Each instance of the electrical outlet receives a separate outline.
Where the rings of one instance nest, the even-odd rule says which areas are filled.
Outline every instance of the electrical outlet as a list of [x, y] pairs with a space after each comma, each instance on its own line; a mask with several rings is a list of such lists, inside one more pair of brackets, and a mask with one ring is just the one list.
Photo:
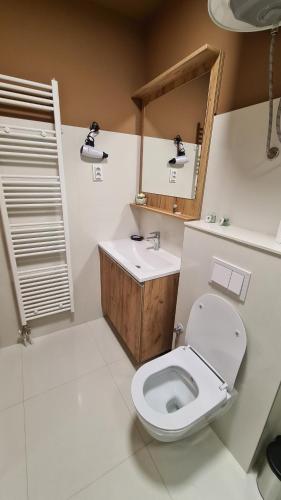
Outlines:
[[96, 182], [102, 182], [103, 180], [103, 172], [102, 165], [97, 165], [95, 164], [92, 166], [93, 170], [93, 181]]
[[177, 173], [177, 169], [171, 168], [170, 169], [169, 178], [169, 182], [172, 183], [176, 183]]

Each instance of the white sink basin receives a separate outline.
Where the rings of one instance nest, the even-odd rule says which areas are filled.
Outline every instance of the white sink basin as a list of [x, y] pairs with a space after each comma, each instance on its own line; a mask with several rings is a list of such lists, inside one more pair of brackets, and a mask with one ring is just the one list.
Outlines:
[[169, 275], [179, 272], [180, 270], [181, 259], [170, 253], [160, 248], [159, 250], [148, 249], [152, 244], [152, 242], [143, 241], [139, 242], [133, 241], [129, 238], [127, 239], [116, 240], [101, 242], [99, 243], [99, 247], [105, 251], [111, 257], [132, 275], [137, 281], [142, 282]]

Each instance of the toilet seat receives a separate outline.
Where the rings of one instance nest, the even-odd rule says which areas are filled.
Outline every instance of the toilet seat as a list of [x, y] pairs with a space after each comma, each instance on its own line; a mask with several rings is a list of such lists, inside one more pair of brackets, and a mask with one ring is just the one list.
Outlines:
[[[153, 427], [166, 431], [179, 431], [195, 423], [217, 408], [222, 406], [228, 399], [227, 385], [216, 375], [192, 349], [189, 345], [186, 347], [180, 347], [161, 357], [151, 361], [139, 368], [134, 377], [132, 383], [132, 398], [135, 406], [141, 418]], [[149, 378], [155, 376], [165, 369], [173, 370], [179, 368], [187, 377], [191, 377], [197, 388], [198, 394], [195, 399], [173, 413], [162, 413], [152, 408], [145, 397], [144, 392], [144, 385]]]
[[214, 294], [204, 294], [193, 303], [186, 328], [186, 346], [182, 346], [147, 363], [137, 370], [132, 382], [131, 390], [133, 402], [138, 416], [147, 431], [157, 440], [169, 442], [181, 439], [202, 428], [231, 406], [235, 392], [234, 385], [246, 348], [247, 341], [245, 328], [243, 322], [232, 303]]

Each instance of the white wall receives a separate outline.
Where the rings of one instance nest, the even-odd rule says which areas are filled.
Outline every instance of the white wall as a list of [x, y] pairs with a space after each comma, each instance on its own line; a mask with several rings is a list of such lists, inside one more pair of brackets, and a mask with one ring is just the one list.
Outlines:
[[281, 385], [280, 385], [277, 393], [267, 420], [256, 452], [256, 456], [258, 463], [262, 462], [265, 453], [266, 447], [271, 441], [275, 439], [276, 436], [281, 434]]
[[151, 231], [160, 231], [161, 241], [161, 246], [172, 253], [181, 258], [184, 232], [184, 224], [181, 220], [151, 212], [146, 212], [145, 210], [133, 209], [138, 223], [140, 234], [146, 237]]
[[[176, 320], [186, 325], [192, 303], [200, 294], [213, 290], [208, 283], [211, 256], [214, 255], [252, 271], [253, 275], [246, 304], [235, 303], [246, 325], [248, 340], [247, 354], [238, 377], [237, 386], [239, 393], [238, 400], [228, 414], [218, 420], [214, 425], [216, 432], [243, 467], [247, 469], [255, 458], [255, 451], [263, 448], [264, 444], [274, 433], [281, 432], [281, 393], [280, 389], [268, 419], [280, 381], [280, 357], [281, 291], [280, 258], [191, 229], [187, 229], [184, 242], [182, 269], [178, 297]], [[281, 217], [281, 153], [277, 159], [270, 161], [265, 158], [265, 148], [268, 118], [268, 103], [262, 103], [221, 115], [215, 117], [210, 152], [203, 204], [202, 217], [211, 212], [230, 217], [233, 224], [246, 228], [270, 234], [275, 234]], [[277, 140], [274, 129], [272, 144], [281, 146]], [[277, 100], [275, 100], [275, 113], [277, 106]]]
[[[176, 315], [176, 322], [182, 322], [185, 328], [192, 305], [197, 298], [204, 293], [211, 292], [223, 296], [231, 301], [240, 314], [244, 322], [247, 334], [247, 351], [237, 381], [238, 399], [226, 415], [218, 419], [214, 425], [214, 429], [244, 469], [248, 469], [251, 463], [270, 410], [280, 383], [280, 363], [281, 341], [280, 329], [281, 321], [281, 284], [280, 257], [271, 255], [191, 228], [186, 228], [185, 233]], [[220, 258], [252, 272], [250, 284], [245, 303], [240, 302], [226, 295], [208, 283], [210, 276], [212, 255]]]
[[[233, 224], [243, 227], [275, 235], [281, 216], [281, 152], [277, 159], [270, 161], [265, 158], [265, 148], [268, 118], [268, 103], [266, 102], [215, 116], [209, 158], [202, 212], [202, 218], [209, 212], [214, 212], [218, 215], [229, 215]], [[181, 256], [184, 227], [183, 223], [168, 217], [135, 210], [142, 231], [146, 233], [153, 230], [158, 229], [162, 232], [162, 245]], [[272, 143], [278, 145], [275, 128], [273, 126]], [[276, 112], [278, 100], [274, 100], [274, 107]]]
[[[239, 226], [275, 235], [281, 216], [281, 153], [276, 159], [271, 161], [266, 159], [265, 151], [268, 117], [268, 103], [266, 102], [220, 115], [215, 117], [208, 166], [203, 206], [202, 217], [213, 211], [220, 215], [230, 216], [233, 224]], [[273, 144], [281, 146], [276, 137], [275, 124], [273, 130]], [[278, 99], [274, 103], [276, 112]]]
[[[126, 237], [138, 230], [134, 214], [128, 205], [134, 198], [137, 188], [139, 145], [139, 137], [134, 135], [101, 131], [96, 143], [98, 147], [109, 153], [108, 161], [103, 163], [104, 179], [103, 183], [92, 183], [92, 165], [81, 162], [79, 152], [81, 146], [88, 132], [86, 128], [63, 126], [63, 146], [67, 195], [70, 227], [70, 241], [74, 283], [75, 314], [72, 319], [69, 314], [54, 315], [31, 322], [33, 335], [42, 335], [70, 325], [95, 319], [101, 316], [100, 293], [99, 260], [97, 242], [101, 240]], [[0, 246], [0, 347], [15, 343], [19, 326], [16, 306], [2, 232]], [[5, 117], [0, 122], [9, 123], [26, 124], [24, 120], [9, 119]], [[46, 127], [45, 123], [38, 126]], [[32, 126], [29, 120], [28, 124]]]

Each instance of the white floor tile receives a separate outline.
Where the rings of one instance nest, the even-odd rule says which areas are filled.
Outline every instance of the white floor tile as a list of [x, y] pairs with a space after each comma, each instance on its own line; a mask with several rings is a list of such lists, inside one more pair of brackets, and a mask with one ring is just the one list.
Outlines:
[[261, 500], [256, 484], [254, 474], [246, 474], [210, 428], [204, 430], [188, 439], [169, 444], [153, 441], [138, 421], [131, 398], [131, 381], [136, 370], [105, 321], [101, 319], [36, 339], [32, 347], [25, 349], [18, 345], [0, 350], [0, 500], [27, 500], [27, 485], [25, 451], [24, 417], [22, 401], [23, 394], [22, 369], [24, 376], [25, 403], [29, 491], [29, 500], [99, 500], [169, 500]]
[[127, 356], [126, 355], [125, 352], [107, 323], [103, 317], [88, 323], [89, 327], [95, 334], [100, 351], [106, 362], [107, 363], [111, 363], [119, 360]]
[[134, 411], [134, 407], [131, 396], [131, 382], [136, 370], [129, 358], [124, 358], [108, 365], [112, 375], [129, 408]]
[[149, 445], [149, 449], [167, 487], [173, 500], [186, 500], [186, 498], [194, 499], [223, 500], [256, 500], [255, 491], [249, 491], [247, 475], [211, 429], [208, 428], [188, 439], [169, 444], [161, 443], [154, 441]]
[[104, 365], [105, 363], [98, 349], [96, 337], [86, 323], [35, 339], [33, 345], [23, 350], [24, 393], [24, 397], [28, 398], [76, 378]]
[[146, 449], [143, 449], [138, 452], [98, 480], [93, 484], [73, 497], [72, 500], [148, 500], [169, 500], [169, 495]]
[[25, 401], [29, 490], [30, 500], [64, 500], [90, 483], [128, 457], [143, 446], [143, 442], [133, 423], [133, 419], [120, 394], [107, 367], [103, 367], [77, 380], [61, 386], [38, 396]]
[[24, 417], [23, 405], [19, 404], [3, 411], [0, 414], [0, 500], [27, 500], [27, 495], [26, 468], [25, 453]]
[[109, 365], [108, 366], [111, 372], [115, 382], [123, 397], [130, 411], [134, 417], [139, 431], [146, 445], [147, 444], [152, 441], [151, 437], [146, 431], [141, 423], [138, 418], [132, 401], [131, 394], [131, 385], [132, 379], [136, 370], [129, 358], [125, 357], [120, 360]]
[[22, 363], [21, 354], [22, 346], [18, 345], [15, 345], [0, 349], [0, 411], [21, 402], [23, 398], [22, 375]]

